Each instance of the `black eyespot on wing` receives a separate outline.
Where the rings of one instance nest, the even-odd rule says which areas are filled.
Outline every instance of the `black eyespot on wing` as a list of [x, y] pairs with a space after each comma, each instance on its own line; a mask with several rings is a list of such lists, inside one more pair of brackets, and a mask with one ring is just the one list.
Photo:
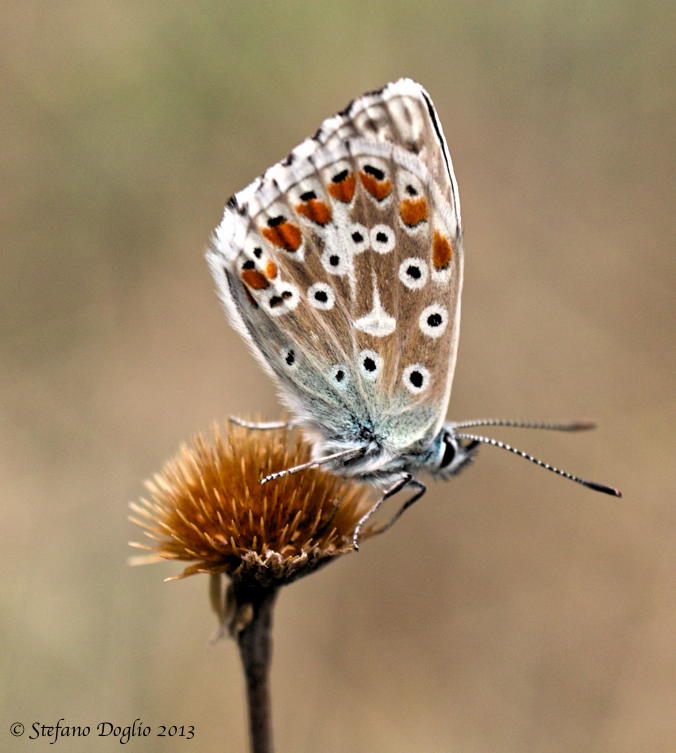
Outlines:
[[316, 194], [312, 189], [301, 194], [300, 197], [301, 201], [306, 202], [317, 198]]
[[412, 371], [409, 376], [409, 380], [412, 385], [416, 388], [421, 388], [424, 382], [424, 378], [420, 371]]
[[414, 395], [418, 395], [428, 388], [431, 376], [429, 370], [423, 364], [417, 363], [405, 367], [402, 377], [402, 381], [406, 389]]
[[314, 299], [322, 303], [326, 303], [328, 300], [328, 296], [325, 290], [317, 290], [314, 294]]
[[340, 262], [340, 258], [339, 256], [334, 254], [329, 257], [329, 262], [331, 266], [338, 266]]
[[382, 371], [383, 361], [383, 357], [373, 350], [367, 349], [360, 352], [358, 359], [359, 369], [362, 378], [368, 382], [373, 382], [378, 378]]
[[448, 323], [448, 313], [444, 307], [439, 304], [433, 304], [422, 310], [419, 319], [419, 325], [420, 329], [427, 337], [436, 338], [440, 337], [445, 330]]
[[253, 254], [256, 258], [260, 259], [262, 255], [262, 248], [260, 247], [255, 247], [253, 250]]
[[348, 169], [344, 169], [332, 177], [332, 182], [335, 183], [339, 183], [346, 179], [347, 178], [349, 174], [349, 170]]
[[269, 218], [267, 222], [268, 226], [272, 228], [280, 225], [286, 221], [285, 217], [282, 215], [277, 215], [279, 216]]
[[407, 194], [411, 196], [417, 196], [418, 192], [411, 184], [407, 185], [405, 189]]
[[351, 236], [352, 240], [356, 243], [361, 243], [364, 239], [363, 235], [358, 231], [354, 231]]
[[287, 352], [287, 353], [285, 357], [285, 361], [288, 366], [292, 366], [294, 364], [295, 360], [295, 354], [293, 349], [292, 349]]
[[329, 373], [329, 377], [332, 383], [334, 383], [339, 389], [344, 390], [349, 383], [350, 379], [348, 372], [343, 364], [335, 364], [331, 369]]
[[368, 164], [363, 167], [363, 171], [367, 174], [371, 175], [374, 178], [379, 181], [385, 180], [385, 175], [384, 171], [378, 168]]
[[375, 371], [377, 367], [376, 363], [372, 357], [368, 356], [363, 359], [363, 366], [366, 371], [371, 372]]
[[272, 296], [269, 300], [269, 304], [270, 308], [274, 308], [282, 304], [284, 299], [280, 296]]
[[394, 249], [396, 241], [396, 237], [394, 232], [390, 226], [385, 224], [378, 224], [371, 228], [369, 232], [371, 244], [371, 248], [379, 254], [385, 254], [389, 253]]
[[409, 277], [416, 280], [421, 279], [422, 273], [419, 267], [415, 265], [411, 264], [407, 268], [406, 272]]
[[251, 260], [246, 260], [242, 265], [242, 269], [245, 270], [255, 269], [255, 263]]

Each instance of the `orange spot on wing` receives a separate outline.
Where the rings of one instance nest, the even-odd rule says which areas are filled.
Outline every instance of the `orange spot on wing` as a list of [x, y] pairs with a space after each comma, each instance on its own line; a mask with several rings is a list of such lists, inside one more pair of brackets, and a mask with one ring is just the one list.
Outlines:
[[312, 221], [322, 226], [327, 224], [331, 219], [331, 210], [327, 204], [323, 201], [315, 199], [311, 199], [306, 202], [296, 205], [296, 211]]
[[302, 236], [300, 228], [293, 224], [288, 222], [283, 222], [273, 227], [264, 227], [261, 231], [265, 238], [275, 245], [284, 249], [292, 252], [297, 250], [301, 244]]
[[274, 279], [277, 275], [277, 265], [272, 261], [268, 261], [265, 268], [265, 272], [266, 276], [270, 279]]
[[353, 173], [349, 173], [342, 181], [329, 184], [327, 189], [330, 195], [335, 199], [344, 203], [349, 203], [351, 202], [355, 192], [356, 181]]
[[449, 265], [453, 255], [453, 249], [449, 240], [443, 235], [437, 231], [434, 232], [432, 247], [432, 260], [434, 268], [438, 270], [445, 270]]
[[360, 178], [363, 185], [370, 194], [375, 198], [380, 201], [387, 197], [392, 192], [392, 184], [390, 180], [385, 180], [379, 181], [373, 176], [361, 171], [360, 174]]
[[417, 199], [405, 199], [400, 202], [400, 216], [405, 225], [410, 227], [414, 227], [428, 218], [428, 207], [426, 198], [422, 197]]
[[254, 290], [261, 290], [269, 287], [269, 283], [265, 276], [262, 273], [255, 269], [244, 269], [241, 274], [241, 278], [248, 287]]

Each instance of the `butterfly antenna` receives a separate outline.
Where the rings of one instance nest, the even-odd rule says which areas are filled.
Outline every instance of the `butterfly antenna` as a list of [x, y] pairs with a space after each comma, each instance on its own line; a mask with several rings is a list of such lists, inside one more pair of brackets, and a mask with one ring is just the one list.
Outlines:
[[530, 429], [552, 430], [557, 431], [576, 431], [589, 430], [597, 427], [594, 422], [587, 420], [581, 420], [566, 422], [541, 422], [523, 421], [507, 419], [488, 418], [486, 419], [477, 419], [465, 421], [453, 424], [454, 429], [462, 429], [478, 427], [506, 427]]
[[506, 450], [523, 458], [539, 466], [555, 473], [565, 478], [597, 491], [617, 497], [622, 497], [621, 490], [606, 485], [586, 480], [555, 467], [531, 455], [497, 439], [472, 434], [462, 433], [454, 433], [454, 436], [459, 439], [464, 439], [473, 442], [486, 444]]

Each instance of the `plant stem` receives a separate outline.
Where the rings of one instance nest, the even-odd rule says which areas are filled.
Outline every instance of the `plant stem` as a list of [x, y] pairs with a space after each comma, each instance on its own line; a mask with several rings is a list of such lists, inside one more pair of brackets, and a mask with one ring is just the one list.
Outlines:
[[277, 591], [276, 587], [266, 588], [247, 589], [246, 593], [234, 591], [237, 605], [250, 604], [253, 611], [251, 619], [236, 635], [244, 671], [246, 684], [251, 749], [252, 753], [273, 753], [269, 675], [272, 651], [271, 631], [272, 623], [272, 613]]

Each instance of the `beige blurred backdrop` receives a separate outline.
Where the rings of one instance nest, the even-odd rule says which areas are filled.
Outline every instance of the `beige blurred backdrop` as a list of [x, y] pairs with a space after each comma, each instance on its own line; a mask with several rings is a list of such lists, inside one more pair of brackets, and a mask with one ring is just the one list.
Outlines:
[[[466, 244], [466, 281], [460, 354], [449, 414], [456, 419], [491, 415], [535, 419], [596, 418], [600, 429], [581, 435], [494, 432], [578, 474], [622, 487], [624, 500], [597, 495], [489, 447], [463, 476], [434, 487], [390, 534], [282, 593], [276, 615], [273, 679], [277, 750], [296, 753], [343, 752], [667, 753], [676, 749], [673, 460], [674, 174], [674, 5], [666, 2], [341, 2], [24, 2], [6, 2], [0, 34], [2, 217], [1, 319], [2, 643], [3, 750], [54, 750], [44, 742], [11, 739], [9, 723], [41, 721], [196, 724], [196, 740], [134, 740], [134, 751], [244, 751], [246, 744], [242, 683], [234, 644], [207, 645], [213, 625], [204, 577], [164, 584], [179, 568], [170, 564], [129, 569], [127, 541], [140, 535], [127, 520], [127, 504], [182, 441], [230, 413], [279, 415], [275, 392], [219, 310], [202, 253], [225, 200], [360, 93], [406, 74], [420, 81], [434, 97], [453, 155], [461, 191]], [[93, 737], [59, 744], [68, 752], [116, 750], [119, 744]]]

